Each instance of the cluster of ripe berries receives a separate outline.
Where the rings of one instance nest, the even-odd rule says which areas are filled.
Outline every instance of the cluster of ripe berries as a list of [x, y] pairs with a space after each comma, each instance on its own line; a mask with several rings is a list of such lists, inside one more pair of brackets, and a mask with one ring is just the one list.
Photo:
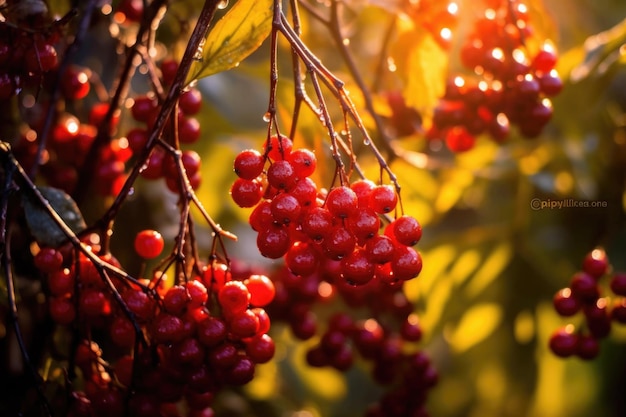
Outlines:
[[[257, 232], [257, 247], [263, 256], [273, 259], [284, 258], [285, 265], [271, 276], [277, 292], [274, 301], [267, 309], [273, 320], [286, 322], [299, 340], [317, 340], [307, 351], [306, 361], [312, 367], [332, 367], [340, 371], [348, 371], [357, 356], [372, 363], [372, 375], [375, 381], [392, 387], [381, 403], [372, 407], [368, 415], [378, 416], [387, 401], [395, 402], [393, 416], [422, 412], [427, 392], [437, 381], [437, 373], [426, 355], [416, 350], [413, 345], [421, 339], [422, 331], [413, 305], [403, 291], [404, 282], [418, 276], [422, 266], [421, 256], [413, 247], [421, 238], [421, 226], [412, 216], [403, 215], [391, 220], [385, 218], [387, 214], [396, 211], [398, 197], [394, 188], [388, 185], [377, 185], [367, 179], [321, 191], [311, 178], [318, 163], [314, 153], [306, 149], [294, 149], [292, 141], [288, 137], [275, 135], [268, 140], [263, 153], [250, 149], [240, 152], [234, 161], [234, 169], [239, 178], [232, 184], [231, 197], [241, 207], [254, 207], [249, 219], [251, 227]], [[338, 312], [321, 324], [314, 311], [315, 304], [327, 302], [337, 295], [357, 314]], [[410, 383], [415, 391], [408, 393], [402, 387]]]
[[28, 87], [37, 88], [44, 74], [57, 68], [59, 62], [55, 44], [59, 35], [53, 32], [49, 33], [36, 34], [31, 31], [23, 30], [6, 22], [0, 22], [0, 100], [5, 100], [16, 95], [22, 89]]
[[450, 150], [457, 152], [467, 151], [473, 147], [477, 136], [486, 133], [498, 142], [504, 141], [510, 133], [510, 125], [515, 124], [522, 136], [531, 138], [539, 135], [552, 116], [552, 105], [550, 99], [562, 90], [562, 82], [555, 68], [557, 57], [555, 49], [549, 42], [545, 42], [536, 52], [527, 47], [527, 41], [533, 34], [526, 3], [522, 1], [490, 0], [483, 16], [475, 21], [474, 29], [460, 49], [461, 63], [474, 74], [470, 77], [458, 76], [449, 82], [444, 95], [434, 112], [432, 128], [428, 135], [432, 138], [443, 139]]
[[[68, 409], [73, 417], [118, 415], [149, 416], [160, 415], [168, 410], [186, 407], [190, 416], [212, 415], [211, 402], [221, 387], [244, 385], [253, 379], [256, 364], [268, 362], [274, 355], [274, 342], [269, 335], [270, 319], [264, 308], [273, 300], [275, 289], [271, 280], [264, 275], [250, 274], [234, 277], [227, 265], [216, 261], [202, 268], [200, 273], [183, 282], [168, 287], [162, 274], [151, 279], [134, 282], [115, 276], [108, 284], [88, 257], [81, 257], [75, 269], [70, 258], [66, 260], [60, 250], [44, 247], [35, 255], [34, 264], [46, 275], [50, 295], [49, 306], [52, 319], [60, 325], [73, 325], [84, 339], [74, 354], [74, 362], [85, 378], [84, 389], [73, 393]], [[136, 235], [135, 251], [146, 260], [159, 256], [164, 246], [163, 238], [157, 231], [145, 230]], [[110, 255], [104, 255], [102, 260], [119, 268], [119, 263]], [[107, 357], [102, 355], [102, 350], [114, 352]], [[104, 336], [98, 346], [97, 335]]]
[[336, 261], [341, 271], [341, 281], [351, 286], [365, 285], [372, 280], [379, 280], [391, 285], [414, 278], [420, 273], [422, 265], [421, 256], [413, 247], [421, 238], [421, 226], [412, 216], [403, 215], [390, 222], [381, 234], [381, 216], [395, 210], [398, 198], [394, 188], [388, 185], [377, 185], [367, 180], [358, 180], [349, 185], [340, 185], [327, 192], [319, 189], [310, 176], [315, 170], [317, 162], [314, 153], [306, 149], [293, 149], [292, 141], [288, 137], [275, 135], [270, 138], [264, 154], [254, 150], [244, 150], [235, 158], [234, 169], [239, 177], [231, 187], [231, 197], [241, 207], [255, 207], [250, 216], [250, 225], [257, 233], [257, 247], [263, 256], [273, 259], [284, 257], [286, 265], [294, 275], [306, 277], [318, 271], [326, 262]]
[[423, 0], [419, 1], [410, 1], [403, 4], [405, 8], [404, 12], [412, 19], [416, 26], [428, 30], [440, 47], [446, 50], [450, 49], [453, 31], [458, 24], [458, 13], [459, 7], [457, 1], [444, 2], [436, 0]]
[[[178, 102], [176, 118], [176, 128], [177, 143], [184, 146], [196, 143], [200, 139], [201, 131], [200, 122], [194, 117], [202, 108], [202, 98], [199, 90], [193, 87], [188, 89], [181, 94]], [[149, 134], [159, 113], [161, 104], [155, 94], [137, 96], [131, 109], [132, 118], [141, 125], [131, 129], [126, 135], [129, 147], [134, 153], [140, 153], [147, 143]], [[176, 193], [180, 192], [180, 174], [179, 169], [173, 157], [162, 148], [158, 146], [153, 150], [145, 167], [141, 172], [141, 176], [150, 180], [164, 178], [167, 188], [171, 191]], [[190, 186], [195, 190], [201, 185], [201, 159], [197, 152], [187, 149], [182, 151], [181, 162], [189, 181]], [[171, 85], [178, 69], [178, 62], [171, 60], [164, 60], [160, 66], [163, 84], [167, 86]], [[167, 127], [164, 133], [166, 140], [170, 143], [175, 143], [174, 139], [169, 136], [171, 132]], [[167, 123], [172, 122], [172, 116]]]
[[[561, 289], [555, 294], [553, 302], [556, 312], [563, 317], [573, 317], [582, 311], [583, 323], [577, 327], [573, 324], [569, 324], [554, 331], [549, 342], [549, 346], [553, 353], [560, 357], [577, 356], [582, 359], [593, 359], [599, 354], [600, 348], [599, 341], [610, 334], [612, 322], [626, 325], [626, 274], [611, 271], [609, 260], [604, 250], [597, 248], [586, 255], [583, 262], [582, 269], [573, 276], [568, 287]], [[609, 279], [609, 285], [614, 297], [602, 296], [601, 281], [604, 277]]]
[[[160, 103], [155, 95], [143, 95], [135, 98], [130, 112], [135, 124], [123, 137], [115, 137], [120, 119], [118, 111], [114, 112], [108, 126], [102, 126], [106, 114], [109, 110], [109, 103], [99, 102], [91, 107], [86, 122], [68, 111], [54, 115], [56, 123], [47, 142], [40, 171], [47, 184], [73, 194], [81, 172], [85, 169], [93, 169], [93, 189], [101, 196], [117, 196], [126, 180], [126, 164], [133, 161], [133, 156], [140, 155], [148, 140], [148, 136], [160, 109]], [[197, 89], [191, 88], [180, 95], [177, 118], [178, 138], [180, 144], [191, 144], [200, 139], [200, 124], [194, 116], [200, 111], [202, 104], [201, 94]], [[142, 173], [143, 178], [154, 180], [164, 177], [168, 189], [176, 193], [180, 188], [180, 173], [173, 157], [157, 146]], [[15, 155], [26, 170], [35, 165], [39, 138], [48, 106], [37, 104], [41, 116], [28, 121], [31, 129], [26, 131], [15, 148]], [[72, 65], [64, 76], [61, 90], [66, 102], [82, 99], [90, 92], [88, 71]], [[201, 163], [199, 155], [194, 150], [183, 150], [181, 161], [193, 189], [198, 189], [201, 180], [200, 171]], [[175, 60], [165, 60], [160, 65], [162, 81], [166, 85], [170, 85], [179, 66]], [[95, 156], [95, 163], [87, 160], [96, 139], [100, 134], [107, 137]], [[164, 135], [169, 135], [169, 128]]]

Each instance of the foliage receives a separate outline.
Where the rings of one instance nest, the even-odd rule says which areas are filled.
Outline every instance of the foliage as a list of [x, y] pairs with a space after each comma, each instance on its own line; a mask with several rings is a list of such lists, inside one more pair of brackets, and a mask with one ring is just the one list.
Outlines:
[[[268, 167], [286, 158], [282, 150], [268, 159], [272, 137], [289, 136], [295, 147], [313, 150], [318, 165], [309, 178], [318, 186], [318, 197], [362, 177], [393, 186], [400, 198], [397, 210], [379, 214], [383, 225], [404, 214], [416, 217], [424, 231], [418, 246], [424, 268], [417, 278], [404, 281], [395, 300], [407, 300], [423, 334], [421, 339], [402, 343], [402, 354], [426, 353], [438, 374], [437, 385], [406, 385], [409, 395], [429, 393], [425, 408], [431, 416], [618, 416], [624, 413], [625, 326], [615, 322], [595, 361], [557, 358], [550, 350], [551, 334], [569, 322], [585, 333], [588, 325], [580, 315], [561, 319], [553, 308], [553, 294], [568, 285], [590, 251], [603, 247], [612, 264], [605, 276], [625, 270], [626, 151], [624, 77], [625, 9], [619, 1], [583, 2], [574, 6], [558, 0], [453, 2], [355, 1], [146, 1], [123, 0], [111, 2], [46, 2], [5, 2], [0, 31], [14, 46], [0, 39], [1, 170], [2, 326], [0, 415], [45, 415], [50, 410], [80, 414], [81, 401], [98, 403], [93, 375], [102, 375], [101, 385], [122, 393], [126, 387], [118, 364], [128, 351], [138, 358], [153, 339], [155, 355], [169, 356], [175, 343], [141, 320], [124, 297], [129, 288], [150, 296], [164, 312], [166, 288], [198, 281], [208, 288], [207, 312], [231, 323], [215, 277], [222, 269], [247, 284], [253, 275], [268, 275], [278, 288], [293, 286], [285, 274], [283, 256], [260, 256], [256, 231], [249, 224], [255, 203], [242, 208], [236, 202], [234, 160], [244, 150], [256, 148], [263, 157], [263, 198], [272, 199]], [[160, 415], [186, 414], [197, 401], [219, 416], [362, 416], [371, 405], [402, 390], [374, 382], [377, 361], [356, 354], [351, 368], [312, 367], [306, 358], [319, 344], [335, 312], [347, 312], [360, 324], [373, 317], [395, 330], [394, 314], [376, 304], [376, 289], [362, 305], [342, 297], [340, 284], [321, 280], [320, 291], [330, 285], [334, 296], [288, 309], [278, 301], [267, 306], [275, 349], [273, 360], [256, 364], [253, 380], [241, 383], [231, 374], [209, 400], [186, 393], [177, 410], [161, 408]], [[439, 123], [445, 102], [470, 101], [454, 94], [454, 77], [461, 77], [467, 86], [506, 81], [506, 77], [466, 67], [461, 54], [489, 5], [516, 19], [514, 40], [530, 60], [551, 41], [560, 55], [555, 68], [563, 82], [562, 92], [550, 96], [551, 120], [531, 135], [508, 111], [507, 134], [499, 139], [484, 129], [472, 136], [471, 146], [461, 149], [448, 135], [468, 125]], [[59, 313], [62, 299], [72, 308], [81, 305], [91, 270], [110, 312], [89, 316], [90, 307], [78, 307], [79, 319]], [[49, 247], [62, 254], [63, 267], [77, 272], [75, 287], [60, 297], [51, 281]], [[136, 253], [135, 235], [143, 230], [158, 230], [165, 240], [163, 255], [143, 259]], [[110, 313], [129, 322], [131, 343], [123, 346], [111, 341]], [[300, 309], [312, 312], [320, 329], [311, 337], [297, 336], [304, 319], [290, 320]], [[98, 342], [98, 348], [84, 366], [77, 357], [86, 341]], [[623, 299], [605, 279], [599, 284], [610, 305]], [[73, 71], [86, 77], [89, 88], [83, 96], [78, 81], [68, 86]], [[54, 64], [42, 43], [58, 50]], [[128, 397], [129, 415], [143, 415]], [[505, 5], [524, 5], [527, 9], [505, 12]], [[241, 352], [252, 337], [236, 339]], [[151, 173], [157, 158], [165, 168]], [[532, 100], [545, 103], [543, 92]], [[197, 92], [203, 107], [192, 101]]]

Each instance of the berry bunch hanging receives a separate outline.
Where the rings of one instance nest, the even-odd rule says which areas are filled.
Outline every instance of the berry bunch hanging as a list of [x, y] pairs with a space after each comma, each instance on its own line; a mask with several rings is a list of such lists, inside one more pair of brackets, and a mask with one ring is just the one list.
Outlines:
[[[612, 271], [608, 256], [603, 249], [597, 248], [587, 254], [583, 261], [581, 270], [572, 277], [569, 286], [558, 291], [555, 295], [553, 300], [554, 308], [561, 317], [574, 317], [582, 313], [583, 318], [582, 323], [576, 326], [570, 323], [554, 331], [549, 342], [549, 346], [553, 353], [560, 357], [576, 356], [582, 359], [588, 360], [596, 358], [600, 351], [600, 341], [610, 334], [612, 323], [626, 324], [626, 274]], [[608, 279], [612, 296], [607, 295], [603, 296], [602, 281]]]
[[471, 75], [458, 75], [448, 82], [445, 93], [434, 111], [433, 125], [428, 137], [443, 139], [452, 152], [462, 152], [473, 148], [477, 135], [486, 134], [499, 143], [506, 140], [509, 135], [511, 125], [517, 125], [520, 135], [530, 138], [538, 136], [552, 116], [552, 104], [550, 99], [562, 90], [562, 82], [556, 69], [557, 55], [554, 45], [548, 40], [536, 46], [541, 41], [534, 36], [528, 5], [523, 1], [488, 1], [482, 16], [474, 22], [473, 30], [461, 46], [460, 57], [463, 66], [471, 71]]

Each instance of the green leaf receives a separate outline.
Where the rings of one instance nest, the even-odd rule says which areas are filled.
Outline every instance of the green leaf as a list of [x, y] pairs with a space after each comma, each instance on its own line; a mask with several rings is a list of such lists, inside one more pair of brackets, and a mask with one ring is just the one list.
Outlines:
[[269, 34], [272, 26], [272, 0], [239, 0], [209, 31], [202, 48], [201, 59], [194, 61], [190, 69], [187, 79], [187, 85], [193, 81], [234, 67], [258, 48]]
[[[22, 196], [22, 202], [25, 212], [26, 221], [31, 232], [39, 244], [43, 246], [56, 247], [67, 241], [67, 237], [63, 231], [57, 224], [46, 209], [34, 198], [23, 193]], [[74, 233], [78, 233], [86, 228], [86, 224], [78, 207], [72, 198], [67, 194], [61, 190], [51, 187], [43, 186], [38, 188], [42, 195], [50, 204], [52, 208], [59, 216], [63, 221]]]

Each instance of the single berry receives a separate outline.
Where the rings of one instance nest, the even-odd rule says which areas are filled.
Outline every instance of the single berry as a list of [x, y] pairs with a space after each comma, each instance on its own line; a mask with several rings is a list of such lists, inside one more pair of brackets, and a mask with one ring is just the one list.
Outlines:
[[230, 314], [238, 313], [244, 311], [248, 306], [251, 295], [245, 284], [240, 281], [229, 281], [219, 290], [218, 299], [222, 309]]
[[331, 214], [337, 217], [346, 218], [350, 216], [356, 212], [358, 205], [358, 198], [355, 192], [350, 188], [346, 186], [342, 186], [331, 189], [326, 200], [326, 207]]
[[262, 155], [257, 151], [253, 149], [249, 149], [240, 152], [236, 157], [234, 163], [234, 170], [237, 176], [244, 179], [252, 180], [258, 177], [262, 172], [264, 167], [265, 161]]
[[262, 307], [267, 305], [273, 300], [276, 291], [273, 283], [266, 275], [252, 275], [244, 281], [244, 283], [250, 293], [250, 304], [257, 307]]
[[254, 180], [249, 180], [238, 178], [233, 184], [230, 191], [231, 196], [233, 200], [239, 207], [246, 208], [252, 207], [259, 203], [262, 197], [262, 188], [260, 183]]
[[373, 210], [377, 213], [383, 214], [391, 212], [396, 206], [398, 199], [397, 195], [393, 186], [389, 185], [378, 185], [371, 191], [369, 205]]
[[134, 249], [138, 255], [145, 259], [153, 259], [160, 255], [164, 248], [164, 240], [161, 234], [154, 230], [143, 230], [136, 235], [134, 243]]

